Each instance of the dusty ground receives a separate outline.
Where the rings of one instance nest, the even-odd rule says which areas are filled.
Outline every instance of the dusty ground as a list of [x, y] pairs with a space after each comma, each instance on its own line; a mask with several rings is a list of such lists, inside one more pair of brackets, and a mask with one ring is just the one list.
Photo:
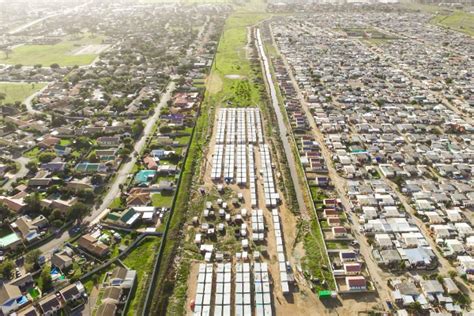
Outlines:
[[210, 94], [215, 94], [219, 93], [222, 89], [223, 83], [221, 78], [219, 74], [215, 73], [210, 73], [212, 74], [208, 76], [206, 80], [206, 87]]
[[89, 45], [86, 45], [78, 48], [74, 50], [71, 54], [76, 56], [79, 55], [96, 55], [101, 53], [107, 49], [110, 45], [106, 44], [105, 45], [101, 44], [93, 44]]

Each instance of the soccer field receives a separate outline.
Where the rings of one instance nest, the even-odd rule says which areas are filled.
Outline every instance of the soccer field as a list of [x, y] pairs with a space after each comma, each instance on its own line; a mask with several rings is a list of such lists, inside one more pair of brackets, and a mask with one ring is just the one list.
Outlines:
[[[48, 67], [52, 64], [56, 63], [63, 66], [85, 65], [89, 64], [97, 57], [97, 53], [101, 49], [88, 49], [92, 46], [98, 46], [102, 43], [103, 37], [87, 34], [81, 37], [75, 38], [71, 36], [63, 39], [61, 42], [53, 45], [24, 45], [14, 48], [7, 58], [4, 52], [0, 53], [0, 63], [9, 64], [13, 65], [18, 64], [26, 65], [30, 66], [40, 64], [45, 67]], [[83, 55], [81, 52], [85, 52]]]

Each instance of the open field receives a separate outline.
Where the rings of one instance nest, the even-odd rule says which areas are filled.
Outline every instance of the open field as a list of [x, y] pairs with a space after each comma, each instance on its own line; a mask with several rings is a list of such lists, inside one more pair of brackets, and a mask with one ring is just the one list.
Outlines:
[[[91, 52], [93, 51], [97, 52], [97, 49], [92, 49], [90, 48], [102, 43], [103, 37], [88, 34], [81, 37], [69, 37], [65, 38], [59, 43], [52, 45], [24, 45], [14, 48], [8, 57], [3, 53], [0, 54], [0, 63], [9, 64], [33, 65], [40, 64], [47, 67], [54, 63], [64, 66], [85, 65], [90, 64], [98, 55]], [[84, 51], [84, 48], [87, 54], [77, 53], [81, 51]]]
[[248, 58], [249, 48], [247, 47], [248, 33], [247, 27], [255, 24], [264, 19], [267, 15], [261, 14], [236, 13], [228, 18], [226, 22], [225, 28], [218, 47], [215, 63], [208, 81], [208, 90], [210, 94], [221, 100], [230, 101], [233, 105], [242, 106], [249, 106], [258, 104], [260, 97], [257, 85], [253, 81], [257, 75], [253, 73], [249, 59]]
[[447, 8], [431, 5], [415, 3], [403, 3], [402, 6], [407, 9], [429, 13], [434, 14], [434, 16], [430, 22], [436, 25], [449, 29], [465, 33], [469, 35], [474, 36], [474, 14], [459, 10], [455, 10]]
[[142, 303], [143, 296], [146, 292], [146, 284], [151, 272], [156, 252], [159, 246], [160, 240], [155, 238], [145, 238], [143, 242], [128, 255], [123, 261], [125, 265], [129, 268], [137, 271], [137, 283], [136, 290], [131, 299], [127, 315], [136, 315], [138, 309]]
[[469, 35], [474, 36], [474, 14], [469, 13], [462, 11], [456, 11], [448, 15], [440, 14], [434, 17], [430, 22], [445, 28], [465, 33]]
[[28, 97], [45, 86], [45, 83], [0, 83], [0, 93], [5, 93], [5, 100], [3, 100], [3, 104], [9, 103], [22, 102]]

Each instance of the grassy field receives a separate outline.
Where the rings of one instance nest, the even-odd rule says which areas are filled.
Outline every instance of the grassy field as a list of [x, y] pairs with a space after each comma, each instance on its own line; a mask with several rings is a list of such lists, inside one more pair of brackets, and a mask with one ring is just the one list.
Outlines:
[[[323, 237], [319, 226], [317, 220], [314, 219], [310, 222], [302, 222], [302, 226], [299, 233], [304, 235], [303, 236], [304, 247], [306, 254], [303, 260], [303, 267], [305, 274], [309, 273], [311, 277], [319, 280], [320, 282], [324, 280], [327, 282], [327, 288], [331, 289], [335, 289], [334, 279], [330, 270], [329, 264], [327, 261], [326, 251], [323, 244]], [[325, 289], [325, 287], [320, 284], [314, 284], [317, 291]]]
[[247, 27], [255, 24], [264, 19], [267, 15], [263, 14], [243, 13], [236, 13], [229, 17], [226, 22], [223, 34], [220, 40], [216, 56], [216, 60], [207, 83], [208, 90], [211, 97], [215, 97], [218, 101], [228, 102], [235, 106], [255, 106], [260, 100], [258, 85], [255, 81], [259, 74], [255, 74], [248, 59], [247, 36]]
[[103, 37], [88, 34], [78, 38], [68, 37], [54, 45], [25, 45], [17, 47], [11, 52], [7, 59], [4, 53], [0, 53], [0, 63], [9, 64], [33, 65], [40, 64], [48, 68], [52, 63], [57, 63], [62, 66], [86, 65], [91, 63], [96, 58], [97, 54], [88, 54], [74, 55], [73, 51], [83, 46], [89, 45], [100, 44], [102, 43]]
[[469, 35], [474, 36], [474, 14], [459, 10], [454, 10], [433, 5], [422, 4], [416, 3], [403, 3], [402, 6], [407, 9], [429, 13], [435, 15], [430, 22], [436, 25], [446, 28], [465, 33]]
[[125, 265], [129, 268], [137, 271], [137, 287], [135, 292], [131, 299], [127, 314], [128, 315], [137, 315], [137, 310], [142, 303], [143, 295], [145, 295], [147, 279], [149, 278], [155, 257], [156, 252], [159, 246], [160, 240], [156, 238], [147, 238], [126, 257], [123, 261]]
[[3, 100], [2, 104], [10, 103], [14, 103], [17, 101], [23, 102], [27, 97], [31, 95], [45, 86], [45, 83], [0, 83], [0, 93], [5, 93], [5, 100]]
[[468, 34], [469, 35], [474, 36], [474, 14], [469, 13], [462, 11], [456, 11], [448, 15], [440, 14], [435, 16], [431, 21], [431, 23], [450, 29]]

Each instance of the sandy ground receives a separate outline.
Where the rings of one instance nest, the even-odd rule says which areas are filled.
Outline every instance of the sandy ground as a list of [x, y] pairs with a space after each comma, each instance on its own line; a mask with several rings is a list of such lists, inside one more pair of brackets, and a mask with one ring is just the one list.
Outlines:
[[[273, 223], [271, 216], [271, 210], [264, 205], [263, 194], [263, 184], [261, 175], [257, 171], [257, 183], [258, 207], [263, 210], [267, 228], [265, 245], [267, 250], [262, 260], [268, 262], [272, 286], [272, 297], [275, 315], [288, 315], [292, 313], [296, 315], [337, 315], [351, 315], [356, 310], [366, 310], [370, 306], [366, 302], [359, 299], [344, 300], [344, 305], [338, 300], [330, 300], [330, 304], [320, 301], [315, 294], [311, 292], [309, 285], [303, 277], [298, 273], [296, 267], [305, 253], [301, 243], [296, 244], [298, 218], [290, 212], [284, 199], [279, 207], [281, 223], [287, 259], [291, 263], [296, 275], [296, 290], [289, 296], [283, 296], [280, 285], [279, 272]], [[214, 135], [217, 124], [213, 126], [213, 136], [210, 140], [206, 163], [203, 169], [205, 187], [209, 190], [215, 187], [210, 177], [212, 167], [211, 163], [215, 141]], [[195, 296], [197, 276], [198, 263], [193, 263], [188, 281], [187, 304], [188, 315], [192, 314], [189, 305]], [[249, 188], [232, 185], [225, 186], [236, 192], [241, 192], [244, 196], [244, 203], [232, 213], [236, 213], [238, 209], [243, 208], [251, 211]], [[254, 147], [255, 165], [258, 171], [261, 165], [258, 147]], [[251, 221], [247, 219], [249, 233], [251, 237]], [[275, 160], [275, 153], [272, 152], [272, 160]], [[279, 196], [283, 196], [281, 191]]]
[[215, 73], [213, 73], [207, 77], [206, 82], [206, 87], [210, 94], [216, 94], [220, 92], [222, 90], [223, 84], [222, 80], [219, 74]]
[[73, 50], [71, 54], [75, 56], [80, 55], [95, 55], [99, 54], [107, 49], [110, 45], [106, 44], [105, 45], [101, 44], [90, 44], [92, 45], [88, 45], [82, 46], [74, 50]]

